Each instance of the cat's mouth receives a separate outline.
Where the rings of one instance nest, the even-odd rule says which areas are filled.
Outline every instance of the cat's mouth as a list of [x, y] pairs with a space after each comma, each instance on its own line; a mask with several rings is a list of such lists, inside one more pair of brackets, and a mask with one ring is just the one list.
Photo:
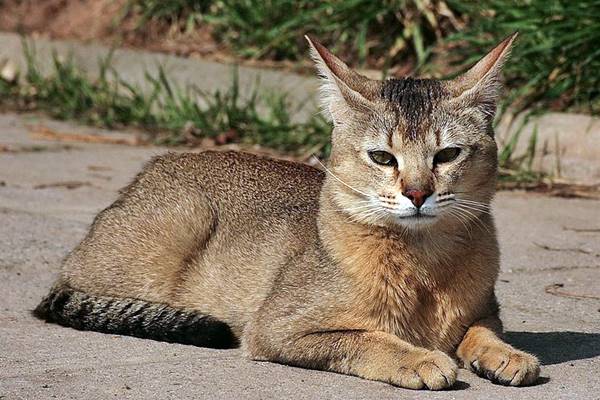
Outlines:
[[399, 216], [397, 217], [403, 220], [430, 220], [434, 219], [438, 216], [436, 215], [426, 214], [419, 210], [412, 214], [403, 216]]
[[430, 214], [430, 210], [417, 209], [413, 208], [412, 210], [404, 210], [400, 211], [389, 207], [385, 207], [388, 212], [394, 216], [398, 220], [404, 221], [419, 222], [423, 222], [426, 220], [430, 221], [437, 218], [437, 214], [431, 213]]
[[392, 217], [397, 224], [410, 226], [429, 225], [433, 223], [438, 219], [438, 215], [421, 210], [406, 210], [403, 212], [393, 211], [389, 210]]
[[425, 214], [419, 211], [413, 215], [407, 217], [407, 218], [424, 219], [430, 219], [438, 217], [435, 215]]

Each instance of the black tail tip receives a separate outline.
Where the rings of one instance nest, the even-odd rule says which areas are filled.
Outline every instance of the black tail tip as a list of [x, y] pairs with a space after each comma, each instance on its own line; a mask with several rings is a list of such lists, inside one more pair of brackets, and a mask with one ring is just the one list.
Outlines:
[[31, 311], [32, 315], [37, 318], [49, 322], [57, 322], [56, 315], [57, 317], [57, 311], [61, 311], [62, 307], [66, 304], [72, 294], [72, 290], [56, 285], [51, 288], [49, 293], [44, 297], [34, 310]]
[[30, 310], [30, 314], [35, 318], [41, 320], [47, 321], [48, 317], [47, 309], [41, 307], [41, 304], [34, 308], [36, 309]]
[[40, 303], [38, 304], [36, 308], [31, 311], [31, 314], [35, 317], [42, 320], [49, 321], [50, 319], [50, 301], [49, 299], [50, 295], [44, 297]]

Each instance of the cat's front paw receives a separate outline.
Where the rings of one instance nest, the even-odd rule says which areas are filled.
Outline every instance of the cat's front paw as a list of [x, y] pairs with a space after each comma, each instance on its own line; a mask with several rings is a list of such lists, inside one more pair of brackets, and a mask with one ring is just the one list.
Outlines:
[[539, 362], [536, 357], [508, 346], [491, 346], [484, 347], [470, 360], [465, 360], [466, 366], [477, 374], [490, 380], [504, 385], [515, 386], [524, 386], [533, 384], [539, 376], [540, 371]]
[[451, 387], [456, 382], [457, 369], [457, 365], [449, 356], [442, 352], [438, 351], [427, 351], [409, 355], [406, 360], [406, 364], [402, 365], [392, 380], [392, 383], [401, 387], [413, 389], [422, 389], [439, 390]]

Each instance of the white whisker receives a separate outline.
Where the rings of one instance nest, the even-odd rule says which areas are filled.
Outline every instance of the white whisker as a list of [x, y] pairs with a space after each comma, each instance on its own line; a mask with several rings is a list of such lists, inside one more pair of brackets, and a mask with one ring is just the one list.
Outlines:
[[339, 211], [351, 213], [351, 212], [362, 211], [366, 210], [374, 206], [371, 204], [365, 204], [363, 205], [359, 205], [357, 206], [344, 208], [334, 209], [334, 211]]
[[491, 211], [488, 209], [479, 207], [474, 205], [464, 204], [459, 201], [455, 204], [466, 209], [476, 211], [487, 214], [491, 214]]
[[[455, 209], [460, 211], [464, 214], [468, 214], [474, 222], [484, 229], [489, 233], [491, 233], [489, 229], [486, 224], [481, 221], [479, 217], [472, 212], [465, 208], [464, 207], [466, 206], [458, 204]], [[479, 211], [481, 210], [477, 210], [475, 211]]]
[[488, 209], [492, 208], [487, 204], [475, 201], [464, 199], [457, 199], [458, 202], [467, 204], [477, 206]]
[[465, 219], [465, 216], [461, 214], [458, 210], [451, 208], [448, 212], [448, 213], [456, 218], [463, 225], [469, 236], [471, 236], [471, 230], [468, 225], [468, 219]]
[[333, 176], [334, 178], [347, 187], [352, 190], [366, 197], [370, 197], [371, 196], [353, 187], [342, 180], [338, 177], [325, 166], [319, 159], [316, 155], [312, 155], [316, 160], [325, 170], [327, 172]]

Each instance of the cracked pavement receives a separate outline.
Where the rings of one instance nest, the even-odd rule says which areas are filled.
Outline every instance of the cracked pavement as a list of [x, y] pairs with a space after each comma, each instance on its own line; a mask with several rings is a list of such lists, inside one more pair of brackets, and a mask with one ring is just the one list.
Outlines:
[[[30, 311], [46, 292], [58, 272], [61, 258], [81, 240], [95, 214], [115, 199], [117, 190], [128, 182], [148, 158], [167, 150], [163, 148], [43, 140], [36, 136], [34, 127], [41, 125], [54, 131], [93, 134], [107, 132], [29, 115], [0, 114], [0, 294], [0, 399], [94, 398], [147, 399], [217, 398], [306, 399], [320, 398], [343, 399], [375, 398], [382, 399], [475, 399], [479, 398], [494, 399], [600, 399], [600, 201], [557, 198], [519, 192], [499, 192], [494, 204], [502, 251], [502, 270], [497, 286], [508, 341], [518, 347], [536, 354], [542, 362], [542, 379], [538, 385], [525, 388], [509, 388], [495, 385], [461, 369], [455, 390], [440, 392], [415, 392], [347, 376], [246, 360], [238, 350], [214, 350], [120, 336], [78, 331], [41, 322], [30, 316]], [[116, 132], [111, 137], [132, 138], [131, 134]]]

